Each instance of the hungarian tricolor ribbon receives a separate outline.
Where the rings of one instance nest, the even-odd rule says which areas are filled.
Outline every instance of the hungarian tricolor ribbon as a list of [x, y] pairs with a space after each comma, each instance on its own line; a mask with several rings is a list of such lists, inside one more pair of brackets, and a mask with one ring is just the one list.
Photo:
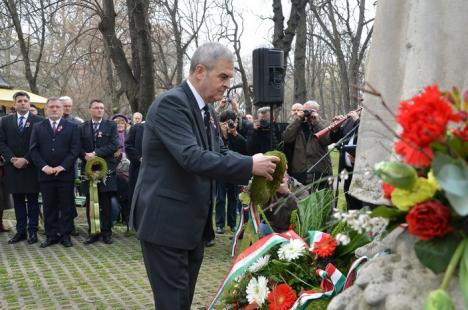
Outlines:
[[[241, 234], [245, 224], [247, 223], [249, 218], [252, 219], [253, 229], [254, 227], [254, 232], [258, 235], [260, 231], [260, 220], [257, 208], [255, 204], [251, 203], [248, 205], [243, 205], [240, 221], [234, 236], [234, 241], [232, 246], [231, 255], [234, 256], [237, 254], [237, 249], [240, 239]], [[250, 216], [246, 216], [247, 212]]]
[[227, 274], [217, 291], [213, 299], [208, 308], [209, 309], [213, 309], [215, 304], [232, 282], [239, 276], [243, 275], [246, 270], [260, 257], [269, 251], [274, 246], [296, 239], [303, 239], [292, 230], [282, 233], [272, 233], [262, 238], [246, 249], [236, 257]]
[[[246, 249], [236, 257], [223, 281], [220, 285], [213, 299], [208, 307], [208, 310], [214, 309], [215, 306], [219, 299], [235, 279], [243, 275], [248, 268], [273, 247], [296, 239], [304, 241], [295, 231], [291, 230], [283, 233], [272, 233], [262, 238]], [[359, 269], [369, 258], [363, 256], [353, 262], [346, 277], [332, 264], [328, 264], [324, 270], [317, 269], [316, 274], [322, 278], [321, 287], [322, 291], [311, 290], [302, 292], [291, 309], [304, 309], [309, 301], [325, 297], [331, 298], [353, 284]], [[314, 244], [319, 241], [328, 234], [317, 231], [309, 231], [310, 243], [310, 251], [314, 248]]]

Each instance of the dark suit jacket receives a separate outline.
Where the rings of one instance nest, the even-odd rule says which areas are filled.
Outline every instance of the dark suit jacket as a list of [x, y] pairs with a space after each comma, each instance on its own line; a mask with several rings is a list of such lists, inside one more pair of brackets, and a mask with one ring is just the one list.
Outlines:
[[[44, 119], [31, 113], [30, 112], [26, 121], [22, 132], [18, 131], [17, 114], [15, 113], [3, 117], [0, 127], [0, 154], [5, 158], [5, 187], [9, 193], [38, 193], [39, 191], [38, 175], [29, 153], [29, 146], [32, 129], [34, 124]], [[26, 168], [20, 169], [15, 168], [10, 161], [12, 157], [21, 157], [27, 159], [29, 163]]]
[[[81, 145], [80, 158], [83, 160], [82, 169], [83, 176], [86, 162], [85, 157], [85, 153], [89, 153], [94, 151], [96, 155], [103, 158], [108, 165], [109, 173], [105, 183], [101, 182], [98, 185], [99, 191], [104, 192], [117, 191], [116, 174], [116, 168], [118, 163], [113, 154], [119, 149], [119, 143], [116, 123], [112, 121], [103, 119], [97, 131], [96, 136], [94, 135], [91, 121], [84, 122], [80, 127], [80, 137]], [[88, 182], [86, 181], [82, 183], [84, 192], [88, 194]]]
[[[49, 119], [46, 119], [41, 122], [35, 124], [32, 132], [30, 144], [30, 151], [32, 159], [39, 172], [39, 182], [46, 182], [56, 181], [67, 182], [73, 182], [75, 177], [75, 170], [74, 165], [80, 150], [80, 142], [78, 126], [73, 123], [63, 119], [57, 124], [57, 129], [55, 135], [51, 127]], [[47, 165], [53, 167], [62, 166], [66, 170], [56, 175], [48, 175], [43, 172], [42, 168]]]
[[[211, 134], [213, 151], [208, 150], [208, 141], [201, 112], [196, 100], [187, 83], [185, 82], [179, 86], [159, 96], [150, 107], [147, 115], [143, 140], [142, 161], [132, 204], [130, 224], [135, 228], [140, 239], [154, 244], [183, 249], [192, 249], [200, 244], [209, 216], [210, 206], [213, 202], [214, 186], [214, 179], [237, 184], [246, 184], [251, 176], [252, 158], [229, 151], [223, 147], [218, 131], [219, 125], [215, 118], [211, 127]], [[216, 117], [211, 106], [211, 116]]]
[[130, 171], [137, 171], [140, 166], [140, 159], [142, 156], [142, 144], [144, 128], [144, 124], [136, 124], [132, 125], [127, 135], [125, 143], [125, 152], [127, 157], [130, 161]]

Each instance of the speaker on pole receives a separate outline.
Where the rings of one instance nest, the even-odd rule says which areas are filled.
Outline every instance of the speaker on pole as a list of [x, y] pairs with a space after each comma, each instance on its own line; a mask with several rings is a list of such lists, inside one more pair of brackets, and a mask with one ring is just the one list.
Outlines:
[[254, 101], [254, 106], [281, 106], [284, 98], [284, 74], [285, 70], [284, 65], [284, 53], [282, 50], [273, 48], [258, 48], [253, 51], [253, 79]]

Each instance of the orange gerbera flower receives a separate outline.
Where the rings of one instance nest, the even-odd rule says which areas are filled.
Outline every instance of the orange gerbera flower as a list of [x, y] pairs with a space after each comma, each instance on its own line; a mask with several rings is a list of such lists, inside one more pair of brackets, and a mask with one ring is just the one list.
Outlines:
[[295, 291], [287, 284], [283, 283], [276, 286], [274, 288], [269, 294], [267, 298], [269, 303], [269, 310], [286, 310], [290, 308], [295, 302], [297, 298]]
[[327, 257], [333, 254], [336, 248], [337, 244], [337, 240], [329, 235], [323, 235], [320, 241], [318, 241], [314, 243], [314, 247], [312, 251], [315, 253], [320, 257]]

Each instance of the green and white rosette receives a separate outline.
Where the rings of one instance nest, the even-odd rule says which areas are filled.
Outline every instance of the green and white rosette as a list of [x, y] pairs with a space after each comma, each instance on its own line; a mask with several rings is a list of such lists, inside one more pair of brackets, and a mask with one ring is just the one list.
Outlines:
[[108, 171], [108, 167], [106, 162], [102, 157], [95, 156], [86, 162], [85, 169], [85, 175], [89, 182], [89, 192], [90, 202], [89, 200], [90, 233], [93, 235], [100, 233], [100, 217], [99, 208], [98, 185], [99, 182], [103, 182], [107, 176]]

